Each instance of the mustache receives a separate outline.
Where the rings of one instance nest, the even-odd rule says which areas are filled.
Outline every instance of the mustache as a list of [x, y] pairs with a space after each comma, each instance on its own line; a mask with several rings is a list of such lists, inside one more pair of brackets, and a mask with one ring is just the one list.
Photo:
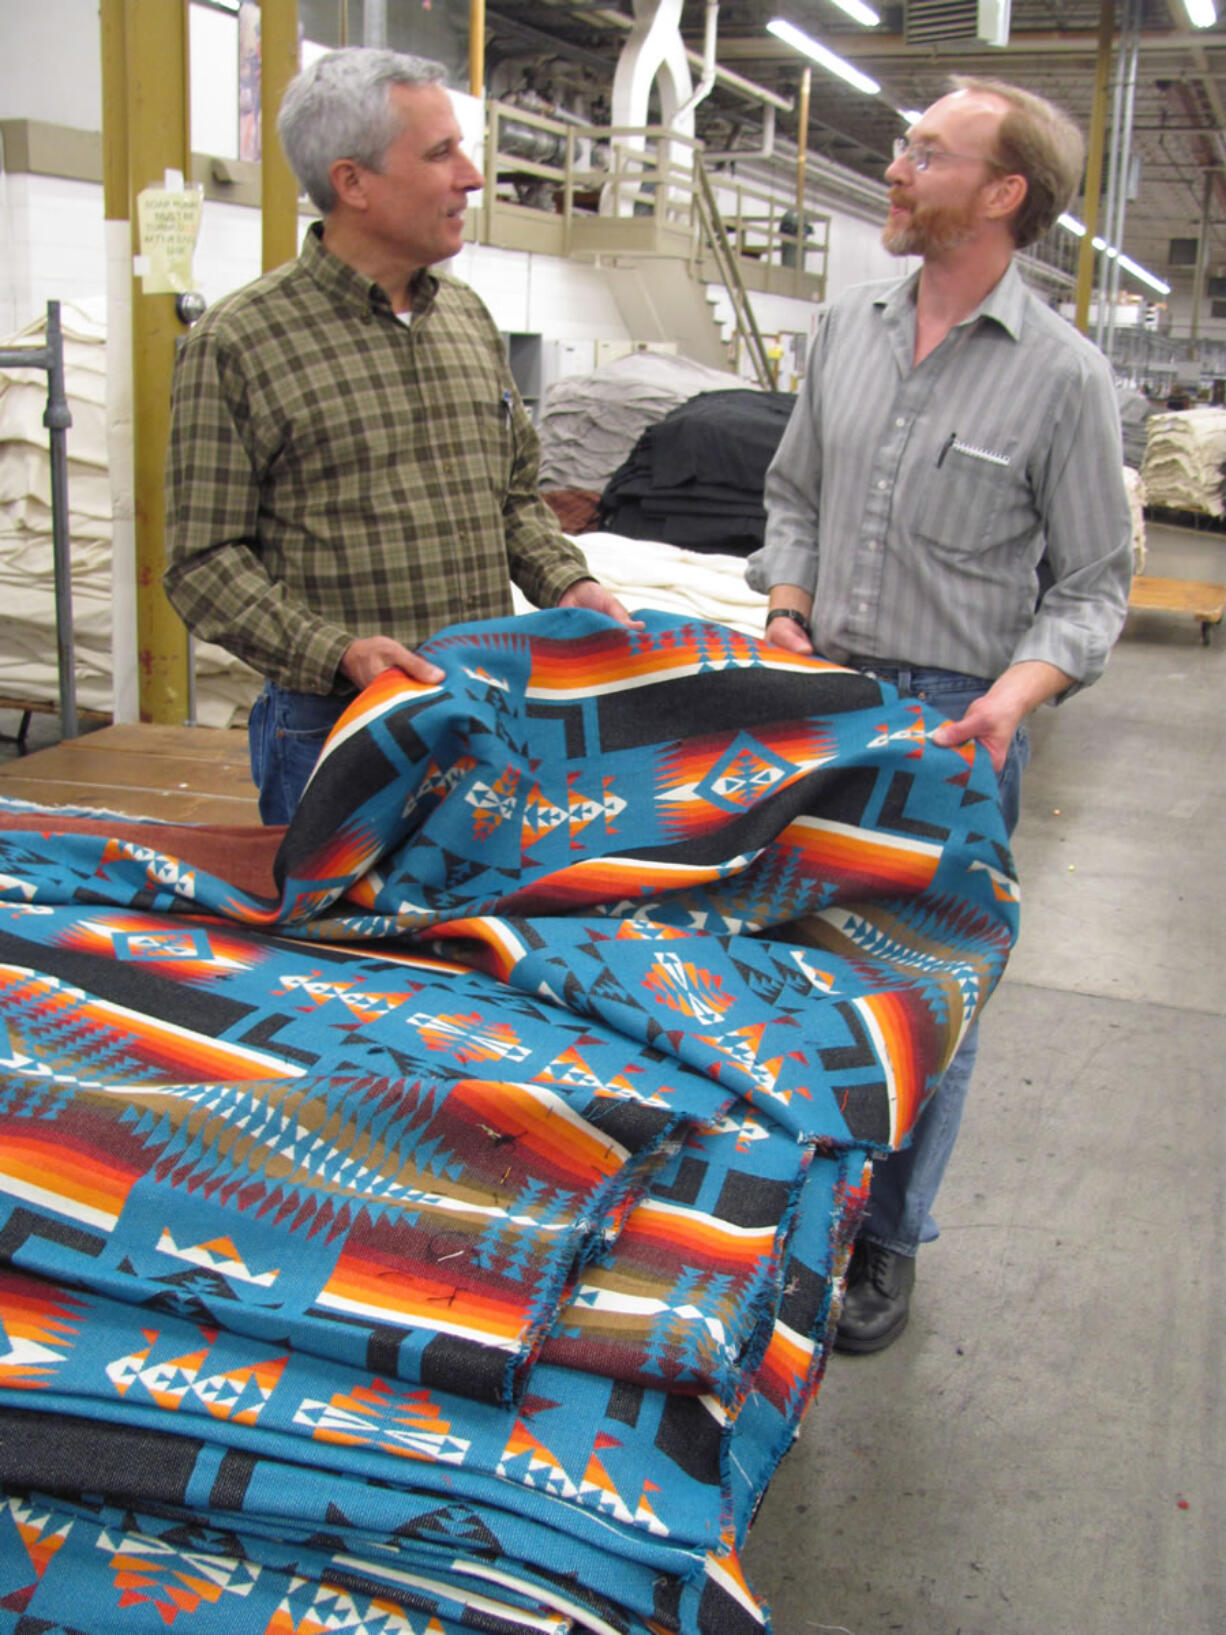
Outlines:
[[905, 191], [899, 188], [891, 188], [888, 193], [887, 200], [889, 207], [908, 207], [911, 202]]

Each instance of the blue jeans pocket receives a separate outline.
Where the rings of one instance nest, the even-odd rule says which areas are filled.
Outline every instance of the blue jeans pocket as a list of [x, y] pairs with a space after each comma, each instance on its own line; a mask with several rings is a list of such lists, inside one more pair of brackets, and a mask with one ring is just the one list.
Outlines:
[[265, 824], [286, 824], [292, 817], [329, 734], [350, 700], [344, 698], [290, 691], [267, 683], [250, 711], [248, 732], [252, 776], [258, 787], [261, 818]]

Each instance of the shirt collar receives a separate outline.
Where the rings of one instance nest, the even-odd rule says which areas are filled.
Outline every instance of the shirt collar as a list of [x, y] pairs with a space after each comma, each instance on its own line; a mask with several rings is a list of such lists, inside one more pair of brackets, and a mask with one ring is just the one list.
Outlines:
[[[316, 220], [307, 230], [299, 257], [300, 264], [323, 292], [337, 305], [359, 316], [374, 314], [393, 316], [390, 300], [382, 288], [325, 247], [322, 240], [323, 224]], [[438, 280], [426, 269], [420, 269], [411, 284], [412, 312], [415, 319], [428, 312], [438, 289]]]
[[[1013, 340], [1019, 340], [1022, 332], [1027, 290], [1014, 261], [1010, 261], [1005, 273], [977, 308], [957, 327], [970, 326], [981, 318], [991, 319], [1008, 333]], [[886, 287], [873, 301], [887, 321], [896, 323], [905, 318], [913, 318], [915, 295], [919, 274], [918, 269]]]

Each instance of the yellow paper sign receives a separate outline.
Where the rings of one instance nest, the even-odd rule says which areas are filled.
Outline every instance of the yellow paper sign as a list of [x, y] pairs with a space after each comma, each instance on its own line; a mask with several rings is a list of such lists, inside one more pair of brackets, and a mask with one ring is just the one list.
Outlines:
[[147, 187], [138, 196], [138, 230], [141, 258], [138, 267], [144, 293], [183, 293], [194, 289], [192, 262], [203, 210], [203, 189], [198, 185], [177, 188]]

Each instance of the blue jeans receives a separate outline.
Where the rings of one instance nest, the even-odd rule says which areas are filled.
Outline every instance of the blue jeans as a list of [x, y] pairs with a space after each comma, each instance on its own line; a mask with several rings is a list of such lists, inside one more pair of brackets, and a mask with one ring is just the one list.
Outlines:
[[[860, 1235], [898, 1253], [914, 1257], [921, 1243], [933, 1241], [939, 1233], [931, 1211], [957, 1138], [978, 1048], [978, 1021], [972, 1025], [918, 1121], [910, 1145], [875, 1161], [868, 1208]], [[991, 682], [939, 669], [873, 665], [865, 661], [856, 666], [897, 687], [901, 695], [918, 697], [952, 719], [960, 719], [973, 700], [987, 692]], [[1024, 724], [1017, 732], [1002, 770], [997, 774], [1001, 807], [1007, 831], [1011, 836], [1019, 817], [1021, 776], [1029, 758], [1029, 743]]]
[[287, 824], [293, 815], [331, 729], [352, 700], [352, 696], [321, 695], [284, 689], [267, 680], [251, 709], [248, 726], [249, 752], [252, 777], [258, 788], [260, 819], [267, 825]]

